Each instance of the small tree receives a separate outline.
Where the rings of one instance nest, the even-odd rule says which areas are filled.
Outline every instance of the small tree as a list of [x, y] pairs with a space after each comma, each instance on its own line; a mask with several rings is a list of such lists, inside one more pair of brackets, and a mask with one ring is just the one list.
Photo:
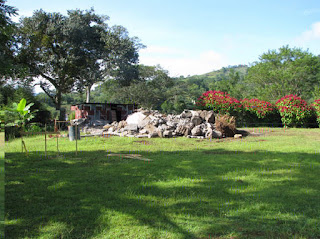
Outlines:
[[[6, 125], [9, 126], [16, 126], [22, 129], [23, 132], [25, 130], [25, 126], [27, 122], [34, 118], [34, 114], [36, 111], [31, 112], [30, 109], [34, 104], [35, 103], [30, 103], [27, 105], [26, 99], [22, 98], [18, 104], [17, 103], [13, 103], [13, 107], [6, 110], [6, 113], [11, 113], [12, 117], [13, 115], [11, 122]], [[24, 148], [26, 152], [28, 152], [27, 151], [24, 140], [23, 141], [23, 137], [21, 134], [22, 149]], [[2, 114], [4, 113], [2, 110]]]

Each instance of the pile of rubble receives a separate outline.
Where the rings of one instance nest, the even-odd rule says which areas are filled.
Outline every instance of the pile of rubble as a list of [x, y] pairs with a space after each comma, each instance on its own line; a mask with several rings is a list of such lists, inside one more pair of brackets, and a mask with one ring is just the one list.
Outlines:
[[185, 110], [179, 115], [171, 115], [173, 114], [166, 115], [162, 114], [157, 111], [153, 111], [140, 109], [138, 111], [128, 116], [126, 120], [105, 125], [100, 131], [104, 134], [121, 136], [142, 138], [146, 137], [150, 138], [157, 137], [167, 138], [181, 136], [185, 136], [191, 138], [218, 138], [225, 137], [222, 132], [218, 131], [215, 124], [215, 116], [213, 111], [199, 110], [195, 111], [191, 110]]

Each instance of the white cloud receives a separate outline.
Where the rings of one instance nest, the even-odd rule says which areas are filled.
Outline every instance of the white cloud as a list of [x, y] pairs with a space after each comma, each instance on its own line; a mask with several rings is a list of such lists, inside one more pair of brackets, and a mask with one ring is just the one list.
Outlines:
[[226, 60], [224, 56], [216, 52], [212, 51], [207, 51], [197, 55], [193, 56], [189, 54], [190, 55], [185, 57], [177, 55], [178, 56], [161, 56], [149, 54], [140, 54], [140, 63], [147, 65], [155, 65], [159, 64], [165, 69], [169, 71], [170, 76], [177, 77], [183, 75], [185, 76], [190, 75], [194, 75], [207, 73], [213, 70], [217, 70], [226, 65]]
[[313, 9], [308, 9], [304, 10], [303, 15], [308, 16], [315, 14], [316, 14], [320, 13], [320, 8], [315, 8]]
[[320, 39], [320, 22], [316, 22], [311, 25], [311, 29], [308, 30], [302, 33], [296, 40], [299, 44], [301, 44], [314, 40]]

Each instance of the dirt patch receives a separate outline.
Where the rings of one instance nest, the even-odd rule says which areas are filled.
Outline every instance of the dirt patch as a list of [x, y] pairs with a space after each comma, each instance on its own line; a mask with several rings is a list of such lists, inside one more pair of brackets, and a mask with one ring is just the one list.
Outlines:
[[141, 140], [143, 141], [135, 141], [133, 142], [146, 145], [150, 145], [153, 144], [149, 141]]

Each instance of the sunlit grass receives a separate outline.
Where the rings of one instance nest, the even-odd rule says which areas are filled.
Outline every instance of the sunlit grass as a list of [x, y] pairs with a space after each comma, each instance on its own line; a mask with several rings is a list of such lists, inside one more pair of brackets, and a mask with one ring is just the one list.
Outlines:
[[[320, 238], [320, 182], [318, 177], [320, 170], [320, 129], [285, 129], [257, 128], [248, 130], [264, 135], [257, 137], [249, 136], [242, 139], [203, 140], [182, 138], [162, 139], [143, 139], [112, 137], [108, 138], [89, 138], [78, 140], [78, 153], [74, 152], [77, 145], [66, 138], [60, 138], [58, 142], [58, 153], [56, 139], [52, 138], [47, 141], [48, 154], [45, 158], [43, 136], [36, 136], [25, 139], [29, 155], [21, 152], [21, 141], [18, 139], [6, 144], [6, 238], [207, 238]], [[107, 157], [107, 153], [138, 153], [153, 161], [148, 162], [118, 157]]]

